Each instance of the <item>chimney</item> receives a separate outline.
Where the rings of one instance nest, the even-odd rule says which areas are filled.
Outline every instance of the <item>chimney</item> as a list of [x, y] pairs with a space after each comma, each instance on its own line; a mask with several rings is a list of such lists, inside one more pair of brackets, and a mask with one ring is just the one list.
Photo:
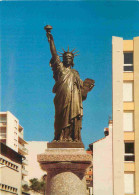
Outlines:
[[109, 128], [104, 128], [104, 135], [107, 136], [109, 135]]

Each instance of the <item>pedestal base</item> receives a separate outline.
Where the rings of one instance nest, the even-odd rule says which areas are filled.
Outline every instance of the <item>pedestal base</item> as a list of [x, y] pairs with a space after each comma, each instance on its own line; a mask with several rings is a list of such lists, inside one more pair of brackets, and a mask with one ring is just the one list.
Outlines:
[[86, 195], [86, 187], [85, 172], [87, 168], [91, 165], [92, 161], [92, 156], [86, 153], [87, 152], [83, 149], [79, 149], [75, 148], [74, 149], [64, 148], [56, 148], [50, 149], [50, 148], [46, 150], [44, 154], [42, 154], [38, 155], [38, 161], [40, 165], [43, 170], [47, 171], [47, 184], [46, 189], [47, 195]]
[[56, 142], [51, 142], [47, 144], [47, 147], [50, 148], [84, 148], [84, 146], [82, 142], [66, 142], [62, 141], [64, 142], [60, 141], [61, 142], [54, 141]]

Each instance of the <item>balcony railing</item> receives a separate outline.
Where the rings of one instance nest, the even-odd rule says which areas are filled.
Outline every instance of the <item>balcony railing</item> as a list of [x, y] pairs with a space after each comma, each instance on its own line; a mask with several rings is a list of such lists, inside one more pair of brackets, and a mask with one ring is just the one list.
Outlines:
[[6, 133], [0, 133], [0, 139], [6, 139]]
[[28, 171], [22, 168], [22, 173], [25, 177], [26, 176], [28, 175]]
[[134, 153], [126, 153], [124, 156], [124, 161], [128, 161], [132, 162], [136, 160], [135, 159]]
[[22, 154], [23, 151], [24, 154], [28, 154], [28, 150], [22, 145], [19, 143], [18, 144], [19, 150], [20, 150]]
[[23, 133], [19, 132], [18, 131], [18, 136], [23, 139]]

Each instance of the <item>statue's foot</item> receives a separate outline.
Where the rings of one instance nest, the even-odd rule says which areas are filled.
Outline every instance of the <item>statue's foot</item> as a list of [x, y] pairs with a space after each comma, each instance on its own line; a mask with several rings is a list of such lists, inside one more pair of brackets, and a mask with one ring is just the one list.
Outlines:
[[52, 142], [57, 142], [57, 140], [55, 139], [53, 139]]
[[70, 136], [67, 140], [70, 142], [72, 142], [73, 141], [71, 137]]
[[81, 140], [75, 139], [74, 142], [83, 142]]
[[63, 138], [59, 141], [62, 142], [72, 142], [73, 141], [71, 137], [67, 138]]

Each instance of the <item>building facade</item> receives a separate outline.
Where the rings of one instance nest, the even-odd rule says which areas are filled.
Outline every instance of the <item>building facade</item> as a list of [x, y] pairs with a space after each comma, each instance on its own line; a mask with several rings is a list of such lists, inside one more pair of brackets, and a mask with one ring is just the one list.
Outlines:
[[11, 195], [9, 194], [21, 195], [22, 193], [22, 188], [21, 190], [22, 182], [21, 178], [22, 162], [22, 155], [21, 155], [9, 147], [2, 143], [0, 143], [0, 194], [3, 195]]
[[27, 181], [29, 182], [30, 179], [36, 178], [40, 180], [42, 177], [42, 176], [46, 174], [46, 172], [42, 170], [41, 169], [39, 163], [37, 161], [37, 155], [43, 153], [44, 153], [47, 148], [47, 143], [49, 142], [45, 141], [28, 141], [28, 143], [27, 147], [29, 152], [27, 157], [28, 163], [27, 171], [28, 171]]
[[17, 153], [24, 157], [23, 158], [21, 166], [21, 175], [22, 185], [27, 184], [27, 182], [25, 178], [26, 177], [28, 173], [27, 172], [26, 167], [28, 163], [26, 159], [26, 155], [28, 155], [28, 151], [25, 146], [27, 143], [23, 138], [23, 127], [19, 124], [19, 120], [10, 112], [8, 111], [6, 112], [0, 112], [0, 142], [4, 144], [8, 147], [15, 151]]
[[113, 133], [112, 139], [113, 155], [112, 153], [113, 161], [113, 195], [139, 195], [139, 37], [136, 37], [132, 40], [123, 40], [123, 38], [117, 37], [112, 37], [112, 74], [113, 79], [112, 83], [113, 89]]
[[113, 195], [113, 185], [112, 166], [112, 122], [110, 119], [109, 123], [109, 127], [104, 129], [104, 131], [105, 137], [104, 137], [101, 139], [96, 141], [89, 145], [93, 152], [93, 195]]
[[138, 195], [139, 193], [139, 84], [139, 37], [136, 37], [132, 40], [123, 40], [123, 38], [117, 37], [113, 37], [112, 40], [112, 106], [112, 111], [113, 119], [112, 126], [109, 122], [109, 128], [105, 128], [105, 137], [89, 145], [93, 150], [93, 191], [94, 195]]
[[[86, 181], [87, 191], [88, 195], [93, 195], [93, 166], [92, 164], [91, 166], [87, 168], [85, 176], [86, 176]], [[90, 151], [86, 151], [87, 153], [93, 156], [93, 154], [92, 151], [93, 150], [88, 150]], [[92, 156], [92, 161], [93, 159], [93, 158]], [[91, 163], [93, 164], [93, 162]]]

